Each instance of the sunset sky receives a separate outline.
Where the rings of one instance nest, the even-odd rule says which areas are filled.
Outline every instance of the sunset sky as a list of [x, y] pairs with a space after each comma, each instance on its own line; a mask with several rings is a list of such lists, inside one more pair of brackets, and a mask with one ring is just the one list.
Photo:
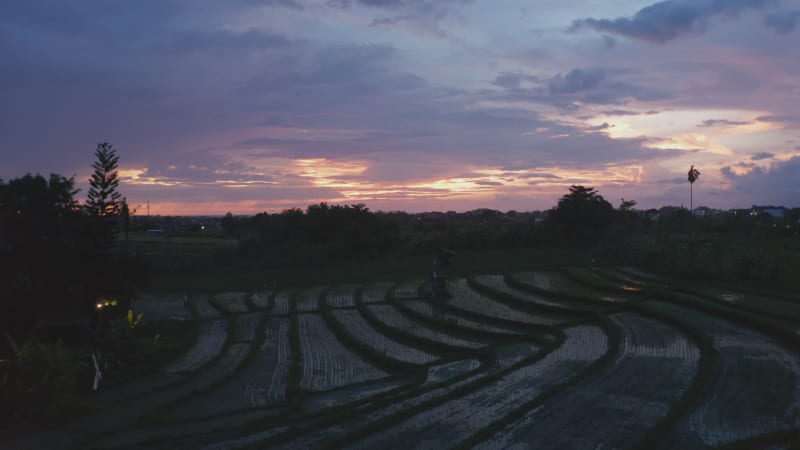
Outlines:
[[249, 214], [317, 203], [365, 203], [373, 210], [547, 209], [573, 184], [593, 186], [617, 207], [621, 198], [637, 200], [639, 208], [689, 204], [688, 168], [694, 164], [702, 173], [694, 188], [694, 205], [726, 208], [765, 204], [800, 207], [800, 0], [671, 0], [660, 2], [628, 0], [136, 0], [3, 0], [0, 7], [0, 176], [4, 181], [30, 173], [74, 175], [85, 199], [96, 143], [108, 139], [120, 153], [121, 192], [133, 207], [149, 201], [152, 214]]

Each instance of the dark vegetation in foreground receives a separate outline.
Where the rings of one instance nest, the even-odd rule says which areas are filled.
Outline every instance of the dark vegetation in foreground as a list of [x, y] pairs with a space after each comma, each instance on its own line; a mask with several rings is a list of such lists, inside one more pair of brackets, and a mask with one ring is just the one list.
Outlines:
[[[227, 216], [219, 221], [219, 230], [198, 225], [176, 232], [152, 235], [146, 230], [161, 229], [167, 218], [134, 217], [116, 191], [116, 156], [99, 146], [94, 199], [81, 206], [75, 199], [74, 180], [53, 173], [49, 179], [31, 175], [0, 184], [0, 327], [4, 335], [0, 343], [0, 390], [4, 423], [46, 422], [81, 409], [79, 400], [92, 386], [84, 381], [95, 369], [86, 355], [101, 348], [106, 358], [100, 362], [108, 381], [127, 378], [167, 360], [191, 333], [154, 328], [129, 315], [128, 301], [140, 289], [186, 293], [199, 292], [245, 291], [431, 276], [431, 260], [443, 247], [456, 251], [451, 276], [575, 266], [629, 264], [685, 278], [717, 280], [775, 288], [786, 287], [800, 276], [799, 208], [779, 221], [767, 215], [727, 214], [698, 217], [679, 207], [657, 217], [635, 209], [635, 202], [624, 202], [616, 209], [593, 189], [574, 185], [552, 210], [539, 214], [479, 210], [467, 213], [435, 213], [371, 212], [363, 205], [330, 205], [323, 203], [276, 214], [261, 213], [252, 217]], [[48, 324], [80, 325], [88, 336], [45, 334]]]

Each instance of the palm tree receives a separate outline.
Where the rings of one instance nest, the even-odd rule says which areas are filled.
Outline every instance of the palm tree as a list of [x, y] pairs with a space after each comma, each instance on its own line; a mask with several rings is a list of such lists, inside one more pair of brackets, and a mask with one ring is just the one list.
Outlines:
[[693, 214], [693, 183], [700, 177], [700, 173], [692, 164], [688, 173], [688, 180], [690, 183], [690, 218], [689, 216], [691, 227], [691, 238], [694, 239]]
[[688, 180], [690, 183], [690, 213], [693, 209], [693, 194], [692, 187], [694, 182], [699, 178], [700, 174], [698, 170], [694, 168], [693, 164], [688, 172]]

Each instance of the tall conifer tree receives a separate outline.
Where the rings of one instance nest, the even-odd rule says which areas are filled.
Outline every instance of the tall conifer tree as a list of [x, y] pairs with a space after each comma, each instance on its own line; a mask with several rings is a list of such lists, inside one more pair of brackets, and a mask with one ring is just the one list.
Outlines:
[[96, 216], [117, 216], [120, 214], [121, 202], [121, 195], [117, 190], [120, 181], [117, 171], [119, 157], [112, 145], [106, 141], [98, 144], [95, 154], [96, 160], [93, 166], [94, 172], [89, 180], [91, 188], [89, 190], [86, 206], [90, 214]]
[[107, 254], [112, 251], [117, 237], [117, 221], [121, 213], [121, 194], [117, 191], [120, 181], [117, 170], [119, 157], [111, 144], [106, 141], [98, 143], [95, 153], [96, 160], [93, 165], [94, 172], [89, 180], [90, 186], [86, 204], [86, 208], [90, 215], [95, 218], [96, 229], [93, 233], [97, 250], [102, 254]]

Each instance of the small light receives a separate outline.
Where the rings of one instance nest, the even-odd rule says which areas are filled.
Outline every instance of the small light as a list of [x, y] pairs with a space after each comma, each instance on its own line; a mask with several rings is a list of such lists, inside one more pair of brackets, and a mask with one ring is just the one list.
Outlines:
[[101, 309], [103, 307], [102, 303], [97, 303], [96, 305], [97, 309]]

